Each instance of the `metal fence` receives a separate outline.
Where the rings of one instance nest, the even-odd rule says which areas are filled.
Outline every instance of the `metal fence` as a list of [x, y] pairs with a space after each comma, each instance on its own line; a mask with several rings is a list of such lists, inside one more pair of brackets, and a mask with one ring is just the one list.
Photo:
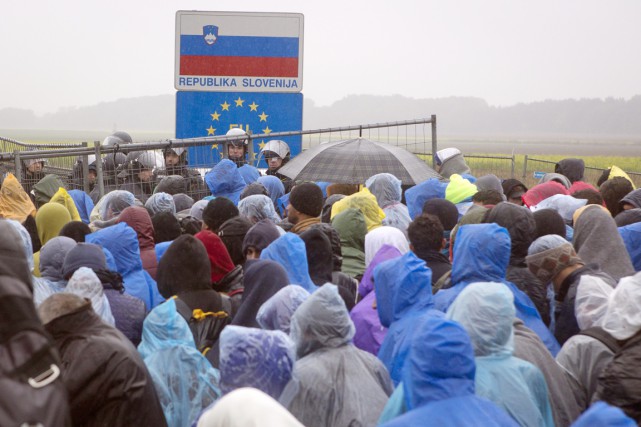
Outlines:
[[[545, 160], [533, 158], [525, 154], [523, 165], [522, 181], [529, 187], [537, 184], [544, 173], [554, 172], [555, 170], [556, 161]], [[596, 186], [597, 182], [601, 176], [605, 168], [586, 165], [584, 174], [585, 180], [584, 181]], [[626, 171], [630, 178], [634, 183], [636, 187], [641, 187], [641, 172], [631, 171]]]
[[[29, 144], [7, 138], [0, 137], [0, 162], [3, 172], [12, 172], [29, 192], [45, 173], [58, 175], [68, 189], [80, 189], [88, 192], [92, 190], [99, 196], [105, 195], [105, 189], [117, 184], [115, 175], [117, 171], [111, 170], [108, 165], [115, 163], [117, 153], [126, 154], [139, 151], [154, 152], [159, 160], [156, 165], [158, 173], [153, 176], [152, 186], [162, 177], [164, 168], [162, 152], [168, 148], [188, 148], [188, 163], [200, 165], [198, 170], [202, 175], [222, 158], [227, 158], [227, 144], [240, 139], [249, 139], [249, 163], [256, 164], [260, 160], [252, 148], [257, 141], [264, 142], [275, 139], [300, 138], [304, 149], [326, 142], [362, 137], [402, 147], [414, 153], [427, 153], [427, 159], [432, 157], [430, 151], [437, 147], [436, 132], [436, 115], [429, 118], [396, 122], [369, 124], [321, 129], [238, 136], [219, 136], [134, 143], [109, 146], [102, 146], [100, 142], [73, 144]], [[95, 191], [89, 180], [82, 177], [89, 177], [90, 155], [102, 160], [95, 163]], [[40, 173], [33, 173], [28, 167], [35, 160], [41, 160], [45, 162], [44, 170]], [[204, 190], [203, 194], [194, 194], [195, 198], [199, 198], [209, 193]], [[210, 154], [215, 150], [217, 157]]]

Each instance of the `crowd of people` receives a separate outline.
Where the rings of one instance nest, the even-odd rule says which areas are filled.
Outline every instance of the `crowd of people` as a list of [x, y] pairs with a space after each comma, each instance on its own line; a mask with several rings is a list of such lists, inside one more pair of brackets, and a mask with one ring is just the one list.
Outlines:
[[[286, 142], [269, 141], [261, 153], [270, 165], [265, 176], [247, 162], [246, 140], [228, 146], [228, 155], [203, 176], [188, 166], [183, 148], [164, 151], [164, 175], [158, 180], [156, 155], [145, 152], [104, 161], [106, 195], [69, 188], [58, 176], [45, 174], [43, 161], [27, 164], [24, 173], [39, 177], [35, 185], [23, 184], [12, 174], [5, 175], [0, 192], [0, 320], [2, 359], [0, 425], [299, 426], [633, 426], [641, 422], [641, 193], [619, 167], [608, 168], [595, 186], [585, 181], [583, 159], [565, 159], [530, 189], [517, 179], [502, 179], [494, 175], [474, 176], [459, 149], [447, 148], [436, 153], [439, 178], [408, 187], [390, 173], [378, 173], [359, 185], [323, 182], [295, 182], [277, 172], [290, 156]], [[124, 134], [110, 136], [105, 144], [126, 143]]]

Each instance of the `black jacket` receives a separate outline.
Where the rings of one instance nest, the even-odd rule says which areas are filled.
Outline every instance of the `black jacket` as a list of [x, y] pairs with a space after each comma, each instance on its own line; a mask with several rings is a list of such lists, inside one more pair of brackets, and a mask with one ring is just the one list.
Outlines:
[[63, 378], [69, 393], [72, 420], [74, 426], [123, 426], [140, 425], [167, 426], [166, 421], [151, 378], [138, 352], [127, 338], [114, 328], [105, 324], [93, 311], [90, 302], [75, 311], [51, 321], [45, 327], [52, 336], [61, 356], [63, 367]]
[[432, 271], [432, 286], [434, 286], [439, 280], [442, 277], [447, 273], [451, 271], [452, 267], [448, 257], [439, 252], [431, 250], [420, 250], [415, 248], [413, 251], [416, 255], [416, 256], [425, 261], [427, 265]]

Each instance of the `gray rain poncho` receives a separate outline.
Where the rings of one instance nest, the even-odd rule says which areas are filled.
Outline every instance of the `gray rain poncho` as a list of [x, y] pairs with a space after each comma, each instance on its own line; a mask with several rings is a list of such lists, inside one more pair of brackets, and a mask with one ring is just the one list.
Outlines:
[[254, 224], [264, 219], [269, 219], [275, 223], [280, 222], [280, 218], [276, 212], [272, 200], [268, 196], [257, 194], [259, 195], [253, 195], [246, 197], [239, 201], [238, 205], [239, 213], [242, 216], [246, 218]]
[[412, 220], [410, 217], [407, 206], [401, 203], [402, 193], [401, 181], [393, 175], [388, 173], [382, 173], [370, 177], [366, 182], [366, 186], [376, 198], [378, 204], [385, 214], [382, 224], [385, 226], [391, 226], [399, 229], [407, 236], [407, 229]]
[[92, 269], [85, 267], [81, 267], [75, 271], [69, 280], [65, 291], [90, 300], [93, 309], [101, 318], [104, 322], [115, 327], [115, 320], [113, 316], [109, 302], [104, 292], [103, 286], [100, 280]]
[[325, 284], [315, 292], [298, 308], [292, 319], [290, 335], [296, 346], [298, 360], [295, 364], [293, 378], [282, 394], [281, 401], [299, 421], [308, 427], [327, 426], [374, 426], [392, 390], [390, 378], [382, 363], [372, 355], [357, 348], [351, 343], [355, 329], [336, 286], [329, 284]]
[[170, 194], [162, 192], [158, 192], [149, 197], [145, 203], [145, 207], [150, 213], [152, 217], [156, 214], [160, 212], [169, 212], [175, 215], [176, 213], [175, 203], [173, 198]]
[[288, 285], [280, 290], [261, 305], [256, 317], [257, 322], [263, 329], [270, 330], [279, 330], [289, 334], [290, 330], [291, 318], [298, 307], [310, 296], [309, 292], [300, 286], [296, 285]]
[[135, 201], [135, 197], [131, 192], [122, 190], [115, 190], [102, 197], [98, 203], [95, 206], [90, 215], [90, 221], [107, 221], [119, 215], [126, 208], [134, 205]]

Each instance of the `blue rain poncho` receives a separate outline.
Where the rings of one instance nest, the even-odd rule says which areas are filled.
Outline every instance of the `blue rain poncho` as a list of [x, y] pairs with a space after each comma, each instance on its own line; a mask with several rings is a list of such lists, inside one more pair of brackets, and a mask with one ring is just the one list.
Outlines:
[[372, 355], [356, 348], [351, 342], [354, 332], [354, 326], [350, 319], [345, 305], [335, 285], [325, 284], [309, 297], [296, 311], [292, 319], [290, 335], [296, 346], [297, 360], [294, 366], [294, 372], [292, 380], [283, 391], [281, 401], [299, 421], [308, 427], [361, 425], [368, 426], [375, 424], [392, 390], [391, 382], [384, 366]]
[[435, 178], [431, 178], [406, 190], [405, 195], [409, 214], [412, 220], [422, 214], [423, 206], [428, 200], [436, 198], [445, 199], [445, 193], [448, 183], [446, 182], [442, 182]]
[[205, 181], [213, 196], [218, 197], [225, 197], [231, 200], [236, 206], [239, 202], [240, 194], [246, 185], [243, 177], [239, 171], [235, 163], [228, 159], [223, 159], [212, 168], [205, 176]]
[[401, 181], [393, 175], [388, 173], [382, 173], [370, 177], [366, 182], [366, 186], [375, 197], [380, 208], [384, 210], [385, 216], [382, 223], [385, 226], [391, 226], [399, 229], [407, 236], [407, 229], [412, 220], [411, 220], [407, 206], [401, 204], [402, 194]]
[[619, 408], [601, 401], [595, 403], [576, 420], [572, 425], [572, 427], [636, 427], [637, 423], [629, 417]]
[[268, 331], [260, 329], [229, 325], [223, 329], [220, 335], [220, 383], [221, 391], [225, 394], [242, 387], [251, 387], [261, 390], [275, 399], [279, 398], [284, 388], [291, 379], [295, 357], [293, 343], [286, 334], [280, 331]]
[[71, 190], [67, 193], [71, 196], [75, 204], [81, 219], [85, 224], [90, 224], [90, 217], [91, 213], [94, 208], [94, 203], [87, 193], [83, 191], [79, 190]]
[[186, 321], [177, 311], [174, 299], [170, 299], [150, 312], [143, 324], [142, 341], [138, 348], [152, 378], [169, 427], [181, 427], [191, 425], [201, 411], [220, 397], [219, 380], [219, 373], [196, 348], [193, 336]]
[[261, 176], [259, 170], [255, 167], [251, 165], [246, 164], [238, 168], [238, 170], [242, 177], [246, 185], [253, 183]]
[[446, 316], [462, 325], [468, 333], [473, 344], [477, 367], [475, 382], [477, 395], [489, 399], [505, 410], [522, 426], [554, 426], [552, 411], [548, 396], [548, 389], [543, 375], [539, 369], [530, 363], [512, 356], [514, 349], [514, 334], [513, 323], [516, 312], [514, 305], [514, 296], [510, 289], [502, 283], [471, 283], [460, 293], [448, 310]]
[[631, 260], [634, 268], [637, 272], [641, 271], [641, 222], [637, 222], [629, 225], [617, 228], [622, 238]]
[[161, 303], [164, 299], [158, 291], [156, 283], [143, 268], [140, 253], [137, 235], [135, 231], [125, 223], [120, 223], [90, 234], [86, 236], [86, 243], [94, 243], [110, 251], [115, 260], [117, 268], [117, 272], [122, 275], [125, 289], [125, 292], [142, 300], [149, 310]]
[[280, 290], [266, 301], [259, 309], [256, 318], [257, 322], [263, 329], [270, 330], [278, 330], [288, 334], [290, 333], [290, 325], [292, 316], [296, 310], [311, 294], [301, 287], [296, 285], [288, 285]]
[[90, 300], [93, 309], [101, 318], [104, 322], [115, 327], [115, 320], [113, 316], [109, 302], [104, 292], [103, 287], [101, 282], [92, 269], [85, 267], [79, 267], [73, 274], [69, 280], [65, 292], [71, 293]]
[[423, 260], [419, 259], [413, 252], [409, 252], [402, 256], [382, 263], [374, 269], [374, 282], [378, 312], [382, 327], [389, 328], [378, 354], [379, 358], [387, 368], [395, 385], [400, 382], [402, 369], [409, 347], [409, 338], [415, 327], [415, 322], [419, 316], [429, 311], [436, 315], [443, 314], [433, 309], [433, 302], [431, 280], [431, 271]]
[[145, 207], [149, 212], [152, 217], [156, 214], [160, 212], [169, 212], [173, 215], [177, 214], [176, 213], [175, 203], [173, 197], [169, 194], [164, 192], [156, 193], [149, 197], [145, 203]]
[[393, 394], [403, 398], [408, 412], [383, 425], [387, 427], [423, 427], [429, 419], [429, 425], [440, 426], [517, 426], [518, 424], [492, 402], [475, 395], [475, 375], [476, 369], [473, 349], [468, 334], [458, 323], [429, 315], [419, 316], [411, 342], [408, 357], [402, 375], [403, 381]]
[[514, 285], [506, 280], [506, 274], [511, 252], [511, 242], [509, 234], [506, 229], [495, 224], [473, 224], [461, 226], [457, 233], [453, 253], [453, 263], [451, 277], [453, 287], [439, 291], [434, 295], [435, 308], [445, 312], [460, 293], [468, 284], [476, 282], [501, 282], [508, 286], [514, 295], [514, 303], [516, 310], [516, 317], [520, 318], [528, 328], [532, 329], [541, 339], [554, 357], [560, 349], [559, 344], [544, 323], [534, 304], [528, 296]]
[[92, 222], [97, 220], [102, 221], [107, 221], [119, 215], [126, 208], [134, 205], [135, 201], [135, 197], [131, 192], [123, 190], [114, 190], [102, 197], [95, 206], [90, 215], [90, 221]]
[[284, 268], [288, 275], [290, 283], [298, 285], [302, 287], [310, 293], [316, 291], [316, 286], [311, 279], [309, 274], [305, 243], [298, 235], [289, 232], [274, 241], [261, 252], [260, 259], [264, 259], [276, 261]]
[[264, 219], [268, 219], [275, 223], [280, 222], [280, 218], [276, 212], [272, 201], [268, 196], [262, 195], [252, 195], [240, 200], [238, 204], [239, 214], [247, 219], [254, 224]]
[[278, 199], [284, 196], [285, 192], [285, 187], [281, 180], [274, 176], [268, 175], [266, 176], [262, 176], [258, 178], [257, 182], [262, 184], [267, 190], [271, 199], [276, 207], [278, 203]]

